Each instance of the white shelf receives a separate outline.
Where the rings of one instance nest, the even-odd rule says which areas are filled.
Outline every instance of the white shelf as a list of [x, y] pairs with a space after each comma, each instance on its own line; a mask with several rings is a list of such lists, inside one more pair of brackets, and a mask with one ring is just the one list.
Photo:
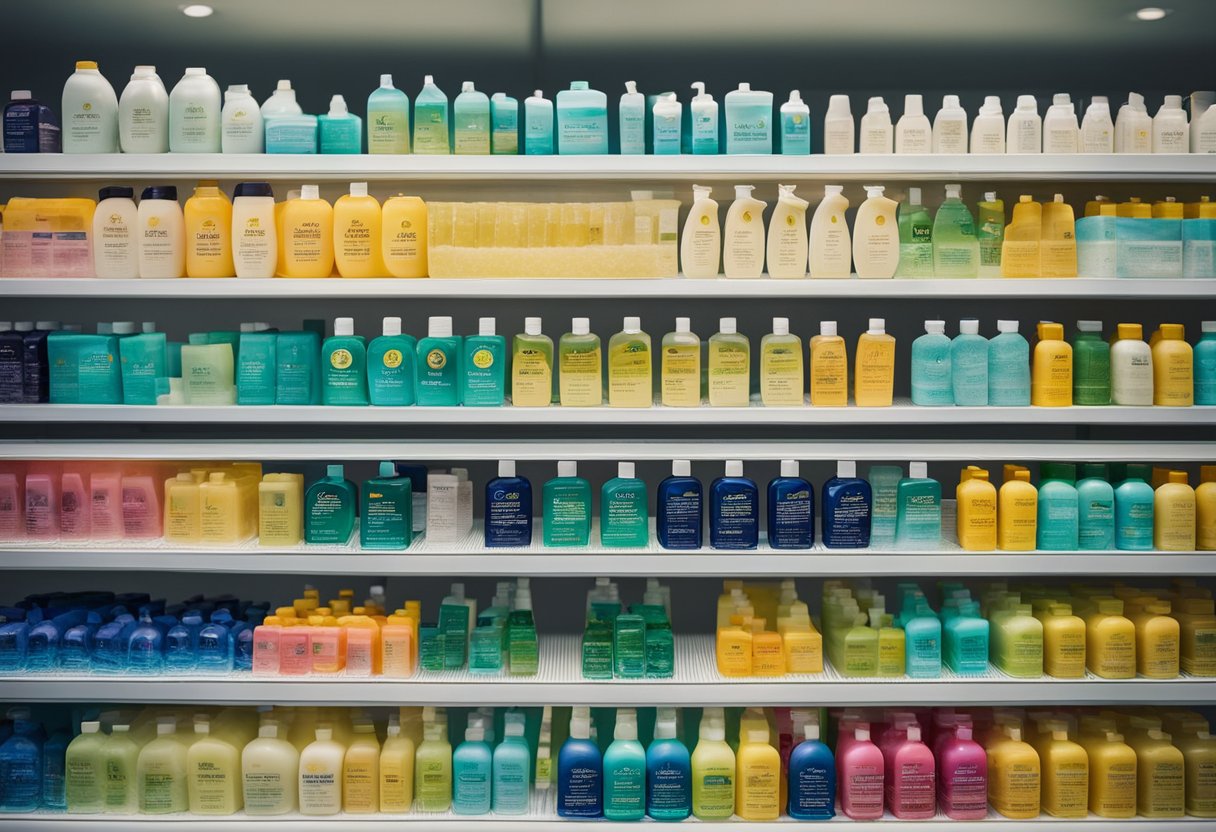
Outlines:
[[811, 178], [853, 182], [954, 180], [1033, 180], [1039, 182], [1097, 181], [1216, 181], [1216, 155], [1206, 154], [946, 155], [749, 156], [739, 155], [695, 156], [461, 156], [169, 154], [7, 154], [0, 158], [0, 178], [85, 180], [140, 179], [266, 179], [284, 181], [412, 180], [416, 181], [549, 179], [570, 180], [739, 181]]
[[67, 297], [72, 298], [155, 299], [241, 298], [245, 299], [468, 298], [491, 299], [594, 298], [889, 298], [1093, 298], [1216, 298], [1216, 279], [1118, 279], [1096, 278], [1046, 279], [914, 279], [871, 280], [849, 279], [691, 279], [598, 279], [571, 277], [567, 278], [395, 279], [174, 279], [118, 280], [90, 278], [0, 278], [0, 297], [17, 298]]
[[1216, 425], [1216, 406], [1172, 407], [1077, 406], [1064, 408], [998, 407], [919, 407], [897, 397], [894, 406], [885, 408], [786, 406], [765, 407], [755, 400], [750, 407], [641, 408], [577, 407], [452, 407], [220, 406], [79, 405], [56, 404], [4, 405], [1, 411], [6, 422], [87, 424], [106, 423], [137, 424], [321, 424], [325, 425], [414, 424], [529, 426], [617, 425], [625, 417], [635, 426], [704, 425], [722, 427], [766, 425], [868, 425], [905, 426], [912, 424], [1019, 424], [1030, 422], [1040, 425]]
[[775, 677], [723, 677], [716, 671], [714, 637], [703, 635], [676, 636], [675, 673], [672, 679], [585, 680], [581, 677], [580, 636], [554, 635], [541, 637], [539, 669], [537, 676], [481, 675], [462, 670], [419, 674], [409, 679], [322, 677], [255, 677], [248, 673], [223, 675], [139, 676], [40, 674], [1, 677], [0, 701], [74, 702], [85, 696], [90, 702], [208, 703], [242, 705], [261, 703], [366, 706], [410, 704], [488, 705], [537, 705], [550, 704], [706, 706], [767, 705], [879, 706], [1085, 704], [1137, 703], [1207, 705], [1216, 699], [1216, 678], [1197, 678], [1108, 680], [1091, 677], [1075, 680], [1012, 678], [994, 669], [978, 676], [957, 676], [944, 669], [939, 679], [846, 678], [827, 666], [822, 674]]

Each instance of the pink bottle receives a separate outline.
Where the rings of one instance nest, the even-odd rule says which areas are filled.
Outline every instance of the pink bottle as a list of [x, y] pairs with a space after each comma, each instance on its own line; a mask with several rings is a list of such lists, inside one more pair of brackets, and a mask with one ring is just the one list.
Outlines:
[[279, 675], [307, 675], [311, 674], [312, 660], [310, 649], [310, 628], [302, 624], [283, 627], [279, 638]]
[[65, 472], [61, 478], [60, 519], [60, 539], [83, 541], [91, 538], [91, 515], [89, 494], [85, 475], [79, 472]]
[[374, 641], [372, 629], [357, 626], [345, 628], [346, 644], [346, 658], [345, 675], [363, 677], [373, 675], [373, 663]]
[[919, 724], [913, 723], [906, 726], [906, 733], [901, 741], [894, 744], [891, 750], [886, 771], [886, 792], [887, 804], [892, 814], [898, 819], [928, 819], [936, 815], [935, 761], [931, 750], [921, 741], [921, 730]]
[[121, 484], [120, 476], [114, 472], [108, 473], [95, 473], [90, 476], [90, 498], [91, 532], [93, 541], [109, 541], [121, 539], [123, 535]]
[[854, 731], [853, 740], [837, 757], [838, 785], [842, 813], [855, 820], [879, 819], [883, 816], [884, 774], [884, 763], [882, 753], [870, 739], [869, 727], [856, 727]]
[[54, 481], [48, 473], [32, 473], [27, 475], [25, 485], [25, 525], [27, 539], [44, 541], [56, 540], [58, 536], [59, 523], [57, 494]]
[[985, 750], [972, 739], [972, 727], [962, 723], [955, 730], [953, 739], [944, 743], [940, 756], [940, 804], [946, 815], [955, 820], [976, 820], [985, 818], [988, 813], [987, 774], [987, 758]]
[[142, 539], [159, 539], [162, 535], [163, 514], [160, 507], [159, 492], [152, 477], [145, 475], [134, 475], [121, 477], [122, 519], [125, 538]]
[[280, 655], [283, 627], [278, 623], [279, 619], [272, 616], [266, 619], [272, 623], [264, 623], [255, 628], [253, 638], [252, 671], [254, 675], [263, 676], [274, 676], [280, 674]]
[[24, 540], [26, 536], [24, 513], [24, 498], [21, 492], [20, 481], [16, 473], [0, 473], [0, 541], [15, 541]]

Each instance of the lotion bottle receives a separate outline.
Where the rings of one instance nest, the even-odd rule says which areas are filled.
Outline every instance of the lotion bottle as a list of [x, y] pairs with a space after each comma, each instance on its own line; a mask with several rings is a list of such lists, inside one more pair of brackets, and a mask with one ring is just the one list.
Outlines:
[[74, 73], [64, 85], [61, 105], [62, 153], [119, 153], [119, 103], [112, 86], [101, 74], [95, 61], [76, 61]]
[[1182, 107], [1181, 95], [1167, 95], [1152, 121], [1152, 153], [1188, 153], [1190, 144], [1189, 127], [1186, 114]]
[[221, 153], [221, 91], [214, 79], [201, 67], [189, 67], [169, 96], [169, 148], [170, 152]]
[[932, 129], [929, 119], [924, 113], [922, 96], [918, 94], [907, 94], [905, 98], [904, 112], [895, 128], [895, 153], [900, 155], [911, 154], [929, 154], [932, 150]]
[[229, 85], [224, 94], [224, 103], [221, 113], [221, 152], [226, 153], [250, 153], [259, 154], [264, 152], [264, 126], [261, 110], [246, 84], [235, 85]]
[[849, 278], [852, 260], [850, 233], [845, 213], [849, 207], [849, 201], [843, 194], [843, 185], [825, 185], [823, 199], [817, 207], [810, 224], [808, 251], [809, 276], [813, 278]]
[[936, 154], [966, 154], [968, 150], [968, 129], [966, 111], [962, 108], [958, 95], [947, 95], [943, 97], [942, 106], [934, 118], [932, 129], [932, 152]]
[[1115, 130], [1108, 99], [1104, 96], [1095, 96], [1087, 108], [1080, 127], [1079, 152], [1088, 154], [1097, 153], [1113, 153]]
[[1069, 95], [1065, 93], [1058, 93], [1053, 96], [1053, 102], [1048, 109], [1042, 125], [1043, 153], [1064, 154], [1074, 154], [1079, 152], [1079, 128], [1074, 106]]
[[851, 112], [849, 95], [835, 94], [830, 97], [824, 123], [824, 154], [829, 155], [851, 155], [855, 153], [855, 122]]
[[781, 129], [781, 155], [809, 155], [811, 142], [809, 108], [802, 100], [799, 90], [792, 90], [788, 101], [780, 107]]
[[748, 185], [735, 185], [736, 197], [727, 214], [723, 251], [724, 272], [727, 278], [758, 278], [763, 274], [765, 251], [765, 228], [763, 214], [767, 204], [751, 196], [754, 186]]
[[1131, 92], [1127, 103], [1120, 108], [1115, 121], [1114, 153], [1152, 153], [1152, 120], [1148, 115], [1143, 96], [1135, 92]]
[[124, 89], [119, 101], [119, 143], [122, 153], [164, 153], [169, 151], [169, 96], [154, 66], [136, 66], [129, 83]]
[[697, 91], [690, 104], [690, 118], [691, 150], [694, 155], [717, 155], [719, 150], [719, 106], [711, 94], [705, 93], [705, 82], [697, 81], [690, 86]]
[[1034, 95], [1018, 95], [1016, 108], [1009, 116], [1006, 141], [1006, 149], [1008, 154], [1035, 154], [1042, 153], [1042, 120], [1038, 113], [1036, 101]]
[[646, 96], [637, 91], [636, 81], [625, 81], [626, 91], [621, 97], [619, 104], [619, 134], [621, 155], [643, 155], [645, 151]]
[[888, 279], [894, 276], [899, 260], [899, 232], [896, 214], [897, 202], [884, 196], [884, 186], [866, 185], [867, 199], [859, 208], [854, 224], [852, 244], [854, 261], [859, 279], [871, 278]]
[[1006, 153], [1005, 121], [999, 96], [986, 96], [984, 103], [980, 108], [973, 123], [970, 138], [970, 153], [977, 155], [998, 155]]
[[773, 278], [802, 278], [806, 276], [805, 266], [808, 262], [808, 240], [806, 222], [806, 212], [809, 202], [794, 195], [796, 185], [779, 185], [779, 196], [769, 223], [767, 245], [767, 260], [769, 276]]
[[888, 107], [882, 97], [871, 97], [868, 102], [867, 112], [861, 119], [858, 152], [862, 154], [892, 154], [894, 144], [894, 132]]
[[682, 232], [680, 258], [684, 276], [688, 278], [706, 278], [718, 276], [721, 251], [721, 230], [718, 218], [718, 203], [710, 198], [712, 187], [693, 185], [693, 202]]

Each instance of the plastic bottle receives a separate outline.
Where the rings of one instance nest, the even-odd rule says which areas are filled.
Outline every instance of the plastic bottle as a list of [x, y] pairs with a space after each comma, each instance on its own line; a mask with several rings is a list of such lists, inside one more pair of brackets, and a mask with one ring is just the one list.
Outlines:
[[1143, 96], [1135, 92], [1131, 92], [1127, 103], [1120, 108], [1115, 121], [1114, 153], [1152, 153], [1152, 120], [1148, 115]]
[[849, 278], [852, 260], [850, 233], [845, 214], [850, 202], [843, 195], [843, 185], [825, 185], [823, 199], [817, 207], [810, 223], [808, 262], [810, 278]]
[[626, 92], [621, 96], [619, 103], [619, 135], [621, 155], [643, 155], [646, 149], [645, 124], [646, 97], [637, 91], [636, 81], [625, 81]]
[[63, 153], [119, 153], [118, 100], [112, 86], [101, 74], [95, 61], [76, 61], [74, 74], [64, 84], [61, 111]]
[[92, 231], [93, 235], [94, 273], [98, 278], [122, 279], [138, 278], [140, 243], [138, 218], [133, 189], [125, 186], [108, 186], [99, 191], [99, 201], [93, 215]]
[[607, 98], [603, 92], [592, 90], [587, 81], [572, 81], [570, 89], [559, 91], [556, 98], [558, 153], [562, 155], [602, 155], [608, 153]]
[[763, 215], [766, 203], [751, 196], [754, 186], [748, 185], [735, 185], [735, 199], [728, 211], [723, 242], [723, 260], [725, 276], [729, 278], [758, 278], [763, 273], [765, 252], [765, 227]]
[[867, 111], [861, 120], [858, 147], [858, 152], [862, 154], [892, 154], [894, 145], [894, 131], [890, 117], [889, 109], [881, 97], [871, 97], [868, 102]]
[[169, 148], [170, 152], [221, 153], [221, 128], [222, 98], [219, 86], [203, 67], [189, 67], [169, 95]]
[[143, 189], [137, 211], [139, 246], [139, 274], [141, 278], [177, 278], [184, 276], [186, 254], [184, 220], [181, 207], [178, 203], [176, 187], [170, 186], [154, 186]]
[[1202, 321], [1201, 326], [1201, 337], [1193, 349], [1194, 401], [1195, 405], [1216, 405], [1216, 321]]
[[919, 277], [928, 278], [933, 276], [933, 220], [922, 202], [920, 187], [910, 187], [907, 202], [901, 204], [898, 213], [898, 222], [900, 243], [899, 262], [896, 272], [896, 276], [915, 278]]
[[61, 128], [50, 107], [34, 99], [29, 90], [13, 90], [10, 94], [10, 102], [3, 107], [3, 152], [8, 153], [61, 153]]
[[1194, 402], [1193, 348], [1185, 341], [1182, 324], [1161, 324], [1158, 331], [1160, 338], [1152, 345], [1154, 406], [1191, 406]]
[[635, 709], [620, 707], [617, 711], [614, 739], [605, 752], [603, 758], [603, 816], [609, 820], [639, 820], [644, 816], [646, 809], [646, 753], [637, 739], [637, 719]]
[[652, 145], [654, 155], [677, 155], [681, 154], [682, 106], [674, 93], [668, 93], [659, 96], [652, 109], [652, 120], [653, 126]]
[[750, 389], [750, 340], [738, 331], [736, 318], [722, 318], [719, 322], [719, 331], [709, 339], [707, 351], [708, 357], [708, 396], [710, 407], [746, 407], [749, 401]]
[[558, 757], [558, 783], [557, 812], [560, 817], [594, 818], [603, 817], [603, 798], [601, 789], [603, 778], [603, 759], [598, 746], [590, 738], [590, 709], [585, 706], [576, 706], [573, 710], [569, 737], [560, 749]]
[[1058, 93], [1053, 96], [1053, 102], [1049, 107], [1042, 125], [1043, 136], [1042, 141], [1044, 153], [1073, 154], [1080, 152], [1079, 140], [1080, 132], [1074, 106], [1069, 95], [1065, 93]]
[[1077, 277], [1077, 249], [1075, 229], [1075, 219], [1071, 205], [1064, 202], [1062, 194], [1055, 194], [1052, 201], [1043, 204], [1040, 250], [1040, 275], [1046, 278]]
[[858, 337], [855, 362], [854, 401], [857, 406], [870, 407], [883, 407], [892, 405], [894, 362], [896, 339], [885, 332], [885, 319], [869, 318], [869, 328]]
[[452, 771], [453, 789], [452, 812], [457, 815], [483, 815], [489, 813], [492, 805], [493, 765], [493, 752], [485, 740], [485, 727], [479, 722], [471, 720], [464, 733], [464, 740], [454, 750], [452, 756]]
[[361, 118], [350, 113], [343, 95], [332, 95], [328, 112], [317, 117], [318, 143], [318, 151], [323, 154], [336, 154], [357, 155], [362, 152], [363, 127]]
[[415, 154], [426, 155], [446, 155], [452, 152], [449, 131], [449, 113], [448, 98], [435, 84], [432, 75], [425, 75], [422, 89], [415, 98], [415, 106], [413, 131], [413, 150]]
[[273, 92], [261, 106], [261, 114], [264, 120], [277, 116], [303, 115], [303, 111], [296, 99], [296, 94], [289, 79], [279, 79]]
[[899, 232], [896, 216], [897, 202], [884, 196], [884, 186], [866, 185], [867, 199], [859, 208], [855, 219], [852, 238], [853, 260], [859, 278], [890, 278], [894, 276], [899, 260]]
[[855, 122], [851, 112], [849, 95], [833, 94], [830, 98], [824, 121], [824, 154], [829, 155], [852, 155], [855, 151]]
[[781, 125], [781, 154], [786, 155], [809, 155], [811, 142], [810, 129], [810, 116], [809, 107], [804, 103], [798, 90], [791, 90], [788, 101], [782, 104], [780, 109]]
[[789, 333], [789, 318], [773, 318], [773, 331], [762, 339], [760, 349], [760, 375], [761, 401], [766, 406], [802, 406], [804, 402], [805, 375], [803, 370], [802, 341], [798, 336]]
[[951, 365], [951, 339], [944, 334], [946, 322], [939, 320], [925, 321], [925, 334], [915, 339], [911, 349], [911, 396], [914, 406], [949, 406], [954, 404]]
[[335, 262], [338, 272], [342, 277], [353, 278], [379, 277], [385, 273], [382, 261], [381, 206], [375, 198], [369, 195], [367, 182], [355, 182], [350, 185], [349, 193], [339, 198], [333, 206], [333, 241]]
[[516, 155], [519, 151], [519, 105], [517, 99], [498, 91], [490, 99], [491, 125], [491, 152], [496, 155]]
[[932, 152], [932, 129], [929, 119], [924, 113], [922, 96], [918, 94], [905, 94], [904, 112], [895, 128], [895, 154], [927, 154]]
[[741, 82], [736, 90], [727, 93], [724, 101], [726, 121], [725, 138], [726, 154], [751, 154], [770, 155], [773, 149], [772, 138], [773, 93], [764, 91], [753, 91], [749, 83]]
[[699, 337], [690, 331], [690, 318], [676, 318], [676, 331], [665, 334], [661, 346], [661, 398], [663, 406], [698, 407], [701, 403], [701, 343]]
[[392, 74], [381, 74], [380, 86], [369, 95], [367, 102], [367, 146], [369, 154], [408, 154], [410, 150], [410, 104], [408, 95], [393, 85]]
[[273, 278], [276, 270], [278, 245], [273, 191], [269, 182], [243, 182], [236, 185], [231, 209], [232, 215], [232, 256], [236, 277], [241, 278]]
[[806, 209], [810, 203], [794, 195], [795, 185], [779, 185], [779, 195], [769, 224], [767, 246], [767, 262], [769, 276], [773, 278], [801, 278], [806, 276], [805, 266], [808, 262], [808, 242], [806, 222]]
[[999, 96], [986, 96], [973, 122], [970, 139], [970, 153], [978, 155], [997, 155], [1006, 153], [1006, 125]]
[[841, 811], [852, 820], [875, 820], [882, 817], [884, 806], [884, 761], [882, 753], [872, 741], [868, 724], [853, 728], [852, 741], [845, 748], [838, 745], [836, 759]]
[[214, 181], [203, 181], [195, 188], [191, 198], [187, 199], [183, 213], [186, 240], [185, 271], [187, 277], [231, 277], [234, 273], [232, 246], [232, 204]]
[[968, 135], [966, 111], [962, 108], [958, 95], [943, 95], [942, 106], [934, 118], [932, 129], [932, 152], [936, 154], [966, 154], [968, 150]]
[[546, 99], [541, 90], [537, 90], [524, 101], [524, 155], [553, 155], [555, 151], [554, 120], [554, 106], [552, 100]]
[[1040, 466], [1036, 547], [1045, 551], [1072, 551], [1079, 548], [1079, 497], [1075, 484], [1075, 466], [1067, 463], [1044, 462]]
[[1102, 321], [1077, 321], [1077, 334], [1072, 344], [1073, 354], [1074, 403], [1078, 405], [1111, 405], [1111, 346], [1101, 337]]
[[787, 813], [796, 820], [827, 820], [835, 816], [836, 774], [835, 760], [831, 751], [819, 738], [819, 725], [815, 722], [807, 722], [803, 729], [805, 739], [797, 744], [790, 754], [788, 766], [789, 776], [789, 796]]
[[1189, 129], [1186, 113], [1182, 108], [1182, 100], [1180, 95], [1167, 95], [1152, 122], [1152, 153], [1188, 153], [1190, 144]]
[[280, 267], [286, 277], [325, 278], [332, 275], [334, 268], [333, 235], [333, 207], [319, 194], [319, 185], [302, 185], [300, 198], [287, 201], [282, 210], [283, 248], [283, 262]]
[[129, 83], [124, 89], [119, 101], [119, 142], [123, 153], [163, 153], [169, 151], [169, 96], [154, 66], [136, 66]]
[[1114, 153], [1115, 128], [1113, 123], [1108, 99], [1104, 96], [1094, 96], [1087, 108], [1080, 127], [1079, 152], [1086, 153]]
[[1035, 154], [1043, 152], [1042, 141], [1042, 120], [1038, 113], [1035, 97], [1031, 95], [1018, 95], [1016, 109], [1009, 115], [1006, 143], [1006, 152], [1010, 154]]
[[685, 277], [696, 278], [714, 277], [718, 275], [721, 250], [721, 231], [718, 219], [718, 203], [710, 198], [711, 187], [693, 185], [693, 202], [684, 226], [681, 238], [681, 267]]
[[986, 406], [988, 402], [988, 361], [989, 347], [987, 339], [978, 334], [979, 322], [975, 319], [963, 319], [959, 325], [959, 335], [951, 342], [951, 358], [950, 362], [954, 404], [961, 406]]
[[717, 155], [719, 148], [719, 106], [711, 94], [705, 93], [705, 82], [698, 81], [692, 83], [691, 88], [697, 91], [690, 104], [690, 148], [693, 155]]
[[224, 103], [221, 113], [221, 150], [225, 153], [264, 153], [264, 125], [261, 111], [248, 86], [243, 84], [229, 85], [224, 94]]
[[935, 215], [932, 234], [933, 250], [933, 272], [936, 277], [973, 278], [978, 276], [980, 265], [980, 247], [972, 215], [961, 199], [961, 185], [947, 184], [945, 188], [946, 198]]

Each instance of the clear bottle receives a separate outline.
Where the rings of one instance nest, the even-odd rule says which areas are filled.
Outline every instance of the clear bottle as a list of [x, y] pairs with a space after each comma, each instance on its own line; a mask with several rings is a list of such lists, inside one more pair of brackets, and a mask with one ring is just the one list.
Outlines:
[[805, 375], [803, 369], [802, 339], [789, 332], [789, 318], [773, 318], [773, 332], [764, 336], [761, 342], [760, 371], [761, 401], [766, 406], [802, 406], [804, 402]]
[[933, 263], [934, 259], [932, 238], [933, 226], [932, 218], [922, 202], [921, 189], [917, 187], [909, 187], [907, 202], [901, 204], [898, 213], [899, 243], [899, 261], [896, 273], [897, 277], [933, 277]]
[[101, 787], [102, 801], [101, 812], [134, 815], [138, 810], [138, 786], [137, 769], [139, 746], [130, 735], [130, 725], [120, 723], [112, 725], [109, 737], [104, 740], [99, 753], [102, 763], [102, 771], [98, 773], [104, 778]]
[[548, 407], [552, 401], [553, 381], [553, 344], [551, 338], [542, 334], [542, 319], [538, 317], [525, 318], [525, 331], [513, 338], [511, 370], [512, 374], [512, 404], [516, 406], [535, 407]]
[[708, 340], [708, 396], [710, 406], [747, 407], [749, 403], [750, 383], [750, 342], [747, 336], [737, 333], [736, 318], [721, 318], [719, 324], [719, 331]]
[[554, 126], [554, 106], [552, 101], [544, 97], [542, 90], [535, 90], [532, 96], [524, 100], [524, 155], [553, 155], [555, 151]]
[[590, 332], [589, 318], [573, 318], [572, 331], [561, 336], [558, 346], [558, 373], [561, 405], [565, 407], [601, 406], [603, 401], [602, 358], [600, 337]]
[[811, 142], [809, 107], [803, 102], [799, 90], [791, 90], [788, 101], [782, 104], [780, 109], [781, 129], [781, 155], [809, 155]]
[[974, 220], [968, 208], [961, 200], [961, 185], [949, 184], [945, 186], [946, 199], [939, 207], [934, 219], [932, 237], [933, 274], [937, 277], [960, 278], [974, 278], [978, 276], [980, 265], [980, 245], [977, 238]]
[[610, 407], [649, 407], [653, 405], [652, 354], [650, 335], [641, 330], [640, 317], [625, 317], [622, 330], [611, 337], [608, 346], [607, 364], [608, 368], [608, 403]]
[[705, 92], [705, 83], [698, 81], [690, 86], [697, 91], [690, 104], [690, 118], [691, 150], [694, 155], [717, 155], [719, 151], [719, 107], [712, 95]]
[[[644, 155], [646, 148], [645, 125], [646, 96], [637, 91], [636, 81], [625, 81], [626, 92], [621, 96], [619, 103], [619, 142], [621, 155]], [[572, 139], [577, 143], [577, 136]]]
[[661, 346], [661, 402], [665, 407], [699, 407], [701, 403], [701, 342], [699, 337], [690, 331], [690, 318], [677, 317], [675, 330], [664, 335]]
[[854, 400], [856, 405], [866, 407], [884, 407], [892, 405], [896, 339], [885, 331], [885, 319], [869, 318], [869, 329], [859, 336], [855, 355]]
[[985, 192], [983, 200], [977, 206], [977, 218], [976, 235], [979, 247], [979, 261], [978, 276], [988, 278], [1001, 277], [1002, 248], [1005, 228], [1004, 202], [997, 198], [996, 192]]

